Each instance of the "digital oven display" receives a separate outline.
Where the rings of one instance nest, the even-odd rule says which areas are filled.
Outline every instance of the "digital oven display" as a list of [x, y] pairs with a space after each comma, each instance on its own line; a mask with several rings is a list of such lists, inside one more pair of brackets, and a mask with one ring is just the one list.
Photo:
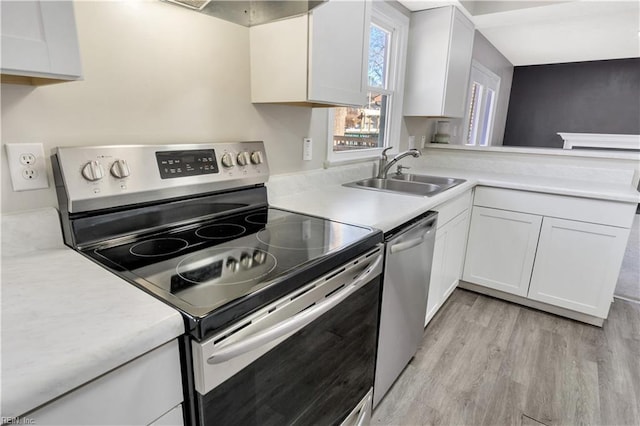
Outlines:
[[169, 151], [155, 152], [161, 178], [164, 179], [211, 174], [219, 173], [214, 150], [187, 150], [183, 151]]

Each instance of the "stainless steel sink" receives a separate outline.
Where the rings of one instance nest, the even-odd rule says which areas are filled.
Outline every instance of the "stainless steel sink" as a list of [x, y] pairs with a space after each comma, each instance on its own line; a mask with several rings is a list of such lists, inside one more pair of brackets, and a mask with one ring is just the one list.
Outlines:
[[431, 197], [466, 181], [462, 179], [447, 178], [423, 175], [409, 174], [395, 174], [386, 179], [376, 178], [369, 178], [345, 184], [343, 186], [374, 190], [387, 192], [402, 193], [411, 195]]

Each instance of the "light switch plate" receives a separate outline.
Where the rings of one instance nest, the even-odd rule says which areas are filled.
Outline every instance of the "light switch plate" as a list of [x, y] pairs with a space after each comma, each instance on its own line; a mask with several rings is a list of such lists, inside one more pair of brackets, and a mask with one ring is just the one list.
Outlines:
[[12, 182], [13, 191], [24, 191], [48, 188], [49, 184], [47, 173], [46, 161], [44, 155], [43, 145], [40, 143], [17, 143], [13, 144], [5, 144], [6, 148], [8, 164]]

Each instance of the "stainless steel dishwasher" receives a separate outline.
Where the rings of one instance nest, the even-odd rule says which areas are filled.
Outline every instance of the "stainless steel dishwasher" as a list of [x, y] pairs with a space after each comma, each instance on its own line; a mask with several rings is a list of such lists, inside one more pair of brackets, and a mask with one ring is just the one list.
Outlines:
[[374, 407], [379, 403], [416, 352], [423, 336], [428, 291], [429, 287], [437, 219], [437, 212], [429, 211], [406, 224], [385, 234], [386, 248], [386, 256], [383, 285], [378, 346], [374, 390]]

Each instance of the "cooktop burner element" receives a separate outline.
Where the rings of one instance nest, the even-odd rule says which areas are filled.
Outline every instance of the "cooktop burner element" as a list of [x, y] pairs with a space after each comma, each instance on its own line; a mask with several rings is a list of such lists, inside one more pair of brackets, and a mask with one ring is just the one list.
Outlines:
[[279, 221], [283, 221], [290, 220], [290, 218], [287, 218], [287, 212], [275, 209], [267, 209], [258, 213], [248, 214], [244, 219], [245, 222], [249, 224], [260, 225], [264, 225], [270, 222], [272, 223], [276, 223]]
[[270, 225], [256, 234], [256, 237], [259, 241], [272, 247], [285, 249], [298, 250], [330, 250], [332, 246], [335, 248], [339, 240], [339, 235], [335, 235], [326, 225], [322, 219], [310, 218], [305, 220], [280, 223]]
[[135, 256], [144, 257], [154, 257], [165, 256], [180, 252], [189, 245], [188, 241], [180, 238], [157, 238], [137, 243], [130, 247], [129, 252]]
[[253, 214], [252, 214], [246, 217], [245, 221], [252, 224], [261, 224], [263, 225], [267, 223], [268, 219], [266, 212], [261, 213]]
[[216, 224], [212, 225], [204, 226], [200, 228], [196, 231], [196, 235], [202, 238], [207, 239], [223, 239], [236, 237], [241, 235], [246, 232], [246, 228], [243, 226], [234, 224], [226, 223]]

